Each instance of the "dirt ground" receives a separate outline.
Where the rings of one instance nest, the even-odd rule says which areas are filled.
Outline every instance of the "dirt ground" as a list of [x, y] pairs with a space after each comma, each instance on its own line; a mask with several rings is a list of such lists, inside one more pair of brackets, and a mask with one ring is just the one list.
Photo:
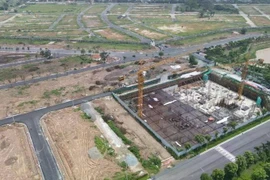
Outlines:
[[159, 155], [162, 160], [169, 158], [171, 156], [167, 151], [167, 150], [162, 147], [162, 145], [155, 140], [135, 119], [130, 116], [128, 112], [123, 109], [113, 98], [101, 98], [103, 99], [98, 99], [93, 101], [94, 106], [96, 107], [100, 107], [105, 110], [105, 114], [109, 114], [113, 116], [118, 124], [119, 125], [127, 131], [126, 136], [130, 139], [139, 147], [140, 147], [142, 157], [147, 158], [150, 154], [155, 154]]
[[27, 60], [32, 58], [36, 58], [35, 57], [34, 55], [29, 55], [28, 59], [26, 56], [26, 54], [12, 53], [10, 53], [0, 52], [0, 64], [10, 63], [11, 62], [18, 61], [22, 61]]
[[107, 177], [111, 177], [117, 172], [121, 171], [121, 168], [112, 160], [107, 159], [103, 159], [93, 160], [88, 157], [88, 150], [95, 146], [94, 139], [95, 136], [100, 136], [101, 134], [95, 125], [91, 122], [87, 120], [82, 119], [81, 116], [82, 112], [79, 111], [75, 112], [73, 108], [67, 108], [54, 112], [50, 113], [44, 117], [42, 122], [42, 126], [45, 131], [45, 133], [49, 138], [49, 143], [53, 150], [55, 156], [62, 172], [66, 180], [71, 179], [85, 179], [102, 180]]
[[0, 179], [15, 180], [32, 180], [37, 179], [35, 180], [41, 179], [40, 170], [37, 165], [37, 160], [33, 153], [32, 148], [29, 143], [30, 143], [28, 138], [26, 134], [27, 131], [24, 125], [20, 124], [8, 126], [1, 126], [0, 129], [0, 167], [1, 171], [0, 175]]
[[[104, 91], [105, 84], [95, 85], [96, 81], [103, 81], [105, 76], [110, 73], [101, 69], [90, 72], [87, 72], [49, 80], [36, 83], [30, 86], [26, 86], [16, 87], [8, 89], [0, 90], [0, 97], [1, 101], [0, 106], [0, 119], [13, 114], [17, 114], [31, 111], [35, 109], [60, 103], [66, 100], [79, 98], [84, 96], [89, 95], [100, 93]], [[44, 98], [45, 92], [49, 93], [51, 97], [45, 96]], [[88, 89], [91, 85], [93, 88], [91, 91]], [[110, 85], [110, 82], [107, 83]]]
[[264, 63], [268, 63], [269, 65], [270, 61], [270, 48], [268, 48], [266, 49], [258, 50], [256, 53], [256, 58], [259, 59], [264, 59]]
[[104, 29], [102, 30], [96, 30], [95, 32], [99, 34], [107, 39], [112, 40], [110, 39], [116, 40], [114, 39], [120, 40], [124, 40], [122, 41], [126, 40], [127, 37], [126, 36], [113, 31], [110, 29]]

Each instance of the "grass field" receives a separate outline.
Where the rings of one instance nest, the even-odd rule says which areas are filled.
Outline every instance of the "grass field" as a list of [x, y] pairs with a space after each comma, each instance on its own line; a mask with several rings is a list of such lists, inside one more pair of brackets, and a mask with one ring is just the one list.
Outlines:
[[129, 6], [126, 4], [117, 4], [119, 5], [115, 5], [111, 10], [110, 13], [113, 14], [120, 14], [118, 15], [124, 14], [127, 10]]
[[239, 9], [245, 13], [245, 14], [254, 15], [260, 15], [260, 14], [257, 10], [252, 7], [254, 6], [239, 6]]
[[95, 15], [99, 14], [106, 9], [107, 5], [105, 4], [94, 4], [93, 7], [88, 10], [85, 14], [88, 15]]
[[266, 14], [270, 14], [270, 5], [257, 5], [257, 9], [258, 8]]
[[126, 18], [118, 18], [118, 15], [108, 15], [108, 19], [113, 23], [117, 25], [121, 25], [132, 24], [133, 22]]
[[270, 26], [270, 20], [265, 17], [259, 16], [251, 16], [250, 19], [258, 26]]
[[28, 5], [17, 10], [20, 12], [24, 12], [41, 13], [54, 13], [58, 14], [65, 13], [78, 13], [84, 9], [88, 7], [87, 6], [83, 5], [65, 4], [67, 5], [59, 4], [37, 4], [33, 5]]

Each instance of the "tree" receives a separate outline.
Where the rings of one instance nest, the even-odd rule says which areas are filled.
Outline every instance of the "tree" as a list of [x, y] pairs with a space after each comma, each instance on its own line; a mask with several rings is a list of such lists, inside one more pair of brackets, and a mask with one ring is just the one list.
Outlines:
[[212, 137], [209, 135], [205, 135], [204, 137], [207, 142], [211, 142], [210, 141]]
[[165, 54], [161, 51], [159, 53], [160, 58], [161, 57]]
[[254, 163], [254, 157], [252, 152], [250, 151], [246, 151], [244, 154], [245, 160], [246, 158], [247, 166], [248, 167]]
[[215, 180], [224, 180], [224, 178], [225, 174], [223, 170], [219, 169], [215, 169], [215, 171], [214, 169], [211, 175], [212, 179]]
[[200, 176], [200, 180], [212, 180], [211, 176], [210, 176], [206, 173], [204, 173]]
[[215, 137], [217, 140], [219, 133], [217, 130], [215, 133]]
[[193, 55], [190, 55], [189, 58], [189, 63], [192, 65], [197, 65], [198, 63], [198, 62]]
[[227, 163], [229, 164], [225, 165], [224, 169], [225, 175], [225, 179], [228, 180], [232, 180], [232, 178], [236, 176], [238, 169], [238, 165], [234, 163], [230, 162], [232, 163]]
[[228, 126], [232, 128], [234, 131], [237, 125], [237, 122], [236, 121], [232, 121], [228, 123]]
[[199, 134], [195, 136], [195, 140], [200, 144], [203, 144], [205, 141], [204, 137], [202, 136], [204, 135]]
[[103, 52], [100, 53], [101, 60], [105, 61], [109, 55], [108, 53], [103, 51]]
[[81, 49], [81, 54], [84, 55], [86, 51], [84, 50], [86, 49]]
[[190, 143], [186, 143], [185, 146], [186, 151], [188, 151], [191, 147]]
[[268, 177], [270, 177], [270, 163], [265, 163], [263, 167]]
[[247, 167], [247, 163], [245, 157], [240, 155], [238, 157], [237, 155], [236, 162], [236, 163], [238, 166], [237, 174], [240, 175], [240, 173], [244, 171]]
[[198, 7], [198, 3], [197, 0], [187, 0], [186, 4], [189, 8], [189, 9], [191, 12], [193, 8], [194, 9]]
[[256, 168], [251, 175], [251, 180], [266, 180], [268, 176], [267, 176], [266, 172], [263, 168], [259, 167], [260, 168]]
[[247, 30], [246, 28], [242, 28], [240, 32], [242, 34], [246, 34]]
[[228, 130], [228, 128], [227, 127], [223, 127], [223, 132], [225, 135]]

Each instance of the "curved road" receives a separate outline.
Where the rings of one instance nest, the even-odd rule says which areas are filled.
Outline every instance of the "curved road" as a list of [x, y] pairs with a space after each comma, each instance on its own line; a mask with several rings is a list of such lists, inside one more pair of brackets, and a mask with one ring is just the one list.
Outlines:
[[96, 95], [90, 96], [75, 100], [48, 107], [24, 114], [0, 120], [0, 126], [7, 124], [10, 124], [14, 122], [23, 123], [26, 125], [29, 131], [31, 139], [33, 143], [34, 148], [45, 180], [58, 180], [63, 179], [63, 177], [60, 172], [59, 168], [53, 155], [50, 147], [45, 137], [42, 129], [40, 125], [40, 120], [42, 116], [49, 112], [54, 111], [65, 108], [84, 103], [85, 102], [110, 95], [111, 93], [107, 92], [109, 93], [104, 93]]
[[[43, 81], [60, 77], [63, 77], [72, 74], [76, 74], [84, 72], [101, 68], [104, 68], [117, 65], [123, 63], [130, 62], [142, 59], [150, 58], [156, 56], [158, 56], [158, 52], [148, 53], [147, 57], [146, 54], [138, 52], [110, 52], [110, 56], [119, 58], [122, 60], [108, 64], [103, 64], [91, 67], [76, 70], [72, 70], [65, 72], [57, 74], [52, 74], [48, 76], [42, 77], [37, 77], [33, 79], [6, 84], [0, 86], [0, 89], [5, 89], [13, 87], [25, 85], [39, 82]], [[246, 34], [248, 35], [244, 35], [230, 38], [221, 40], [213, 41], [209, 43], [207, 43], [196, 45], [181, 48], [177, 47], [164, 48], [161, 50], [165, 53], [163, 57], [172, 57], [182, 55], [196, 51], [203, 48], [208, 47], [225, 44], [231, 41], [236, 41], [246, 39], [248, 38], [262, 36], [259, 34]], [[69, 52], [73, 50], [50, 50], [54, 53], [56, 53], [63, 54], [59, 52]], [[123, 58], [125, 55], [126, 59], [124, 61]], [[135, 55], [135, 57], [132, 56]]]
[[101, 13], [101, 17], [102, 21], [103, 21], [110, 27], [117, 30], [118, 31], [122, 32], [128, 35], [136, 38], [140, 40], [141, 42], [146, 43], [150, 43], [151, 41], [151, 39], [149, 39], [133, 32], [116, 25], [110, 22], [107, 16], [107, 12], [110, 11], [113, 6], [115, 6], [115, 4], [111, 4]]

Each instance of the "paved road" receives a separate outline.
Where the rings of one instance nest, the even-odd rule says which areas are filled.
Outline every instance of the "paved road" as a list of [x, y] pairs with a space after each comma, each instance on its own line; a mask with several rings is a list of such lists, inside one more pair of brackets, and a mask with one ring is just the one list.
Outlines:
[[140, 40], [141, 42], [146, 43], [150, 43], [151, 41], [151, 39], [149, 39], [133, 32], [116, 25], [110, 22], [107, 16], [107, 12], [111, 10], [111, 8], [115, 6], [117, 4], [111, 4], [101, 13], [101, 17], [102, 21], [103, 21], [110, 27], [124, 33], [128, 35], [136, 38]]
[[201, 174], [205, 172], [211, 174], [212, 171], [217, 168], [223, 169], [225, 164], [229, 163], [233, 160], [230, 156], [234, 156], [242, 155], [245, 151], [249, 150], [253, 151], [254, 147], [258, 146], [262, 143], [268, 141], [270, 138], [270, 122], [268, 122], [263, 125], [259, 126], [248, 132], [246, 132], [242, 135], [240, 135], [234, 139], [223, 144], [207, 152], [188, 160], [186, 160], [178, 164], [172, 169], [168, 169], [156, 175], [156, 180], [199, 180]]
[[87, 34], [88, 32], [90, 36], [95, 36], [95, 35], [90, 29], [90, 28], [85, 27], [85, 26], [82, 21], [82, 18], [85, 12], [86, 12], [91, 8], [94, 6], [89, 6], [89, 7], [80, 13], [79, 14], [77, 17], [77, 24], [79, 25], [80, 29], [81, 29], [87, 32]]
[[50, 25], [49, 30], [53, 30], [58, 23], [63, 19], [66, 14], [61, 14], [57, 19], [57, 20]]
[[248, 15], [244, 13], [244, 12], [240, 10], [237, 4], [233, 4], [234, 7], [239, 10], [239, 14], [245, 19], [247, 24], [248, 24], [252, 27], [258, 27], [254, 24], [253, 20], [252, 22]]
[[[76, 74], [84, 72], [101, 68], [104, 68], [117, 65], [122, 63], [135, 61], [137, 60], [154, 57], [154, 56], [158, 56], [158, 52], [147, 53], [147, 57], [145, 53], [141, 52], [110, 52], [110, 56], [117, 57], [119, 57], [120, 61], [114, 62], [110, 64], [103, 64], [91, 67], [76, 70], [72, 70], [65, 72], [56, 74], [52, 74], [45, 77], [36, 77], [36, 78], [24, 81], [20, 81], [8, 84], [0, 85], [0, 89], [5, 89], [17, 86], [20, 86], [39, 82], [44, 81], [51, 79], [62, 77], [72, 74]], [[164, 57], [171, 57], [175, 56], [182, 55], [196, 51], [205, 47], [209, 47], [219, 45], [225, 44], [231, 41], [236, 41], [252, 37], [257, 37], [261, 35], [259, 34], [247, 34], [226, 39], [214, 41], [207, 43], [196, 45], [181, 48], [177, 47], [163, 48], [162, 49], [164, 53]], [[56, 49], [52, 50], [52, 52], [56, 53], [64, 51], [69, 51], [67, 50], [57, 50]], [[126, 59], [124, 61], [123, 58], [125, 55]], [[135, 57], [131, 56], [135, 55]]]
[[59, 170], [59, 168], [51, 151], [51, 149], [44, 135], [39, 122], [41, 117], [45, 114], [49, 112], [54, 111], [75, 105], [76, 105], [102, 97], [108, 96], [112, 93], [107, 92], [109, 93], [104, 93], [96, 95], [86, 97], [72, 101], [67, 102], [56, 105], [38, 110], [28, 113], [20, 115], [13, 117], [15, 118], [11, 117], [1, 120], [0, 121], [0, 126], [4, 125], [5, 124], [9, 124], [14, 122], [24, 123], [27, 127], [30, 133], [30, 134], [38, 160], [45, 180], [54, 180], [63, 179], [63, 178]]
[[[23, 61], [18, 61], [4, 64], [0, 64], [0, 69], [11, 67], [16, 66], [27, 64], [33, 63], [42, 62], [46, 60], [49, 60], [46, 58], [34, 58], [36, 59], [31, 59]], [[57, 58], [53, 59], [49, 59], [51, 61], [58, 60], [58, 58], [63, 57], [65, 56], [63, 55], [59, 55]]]

